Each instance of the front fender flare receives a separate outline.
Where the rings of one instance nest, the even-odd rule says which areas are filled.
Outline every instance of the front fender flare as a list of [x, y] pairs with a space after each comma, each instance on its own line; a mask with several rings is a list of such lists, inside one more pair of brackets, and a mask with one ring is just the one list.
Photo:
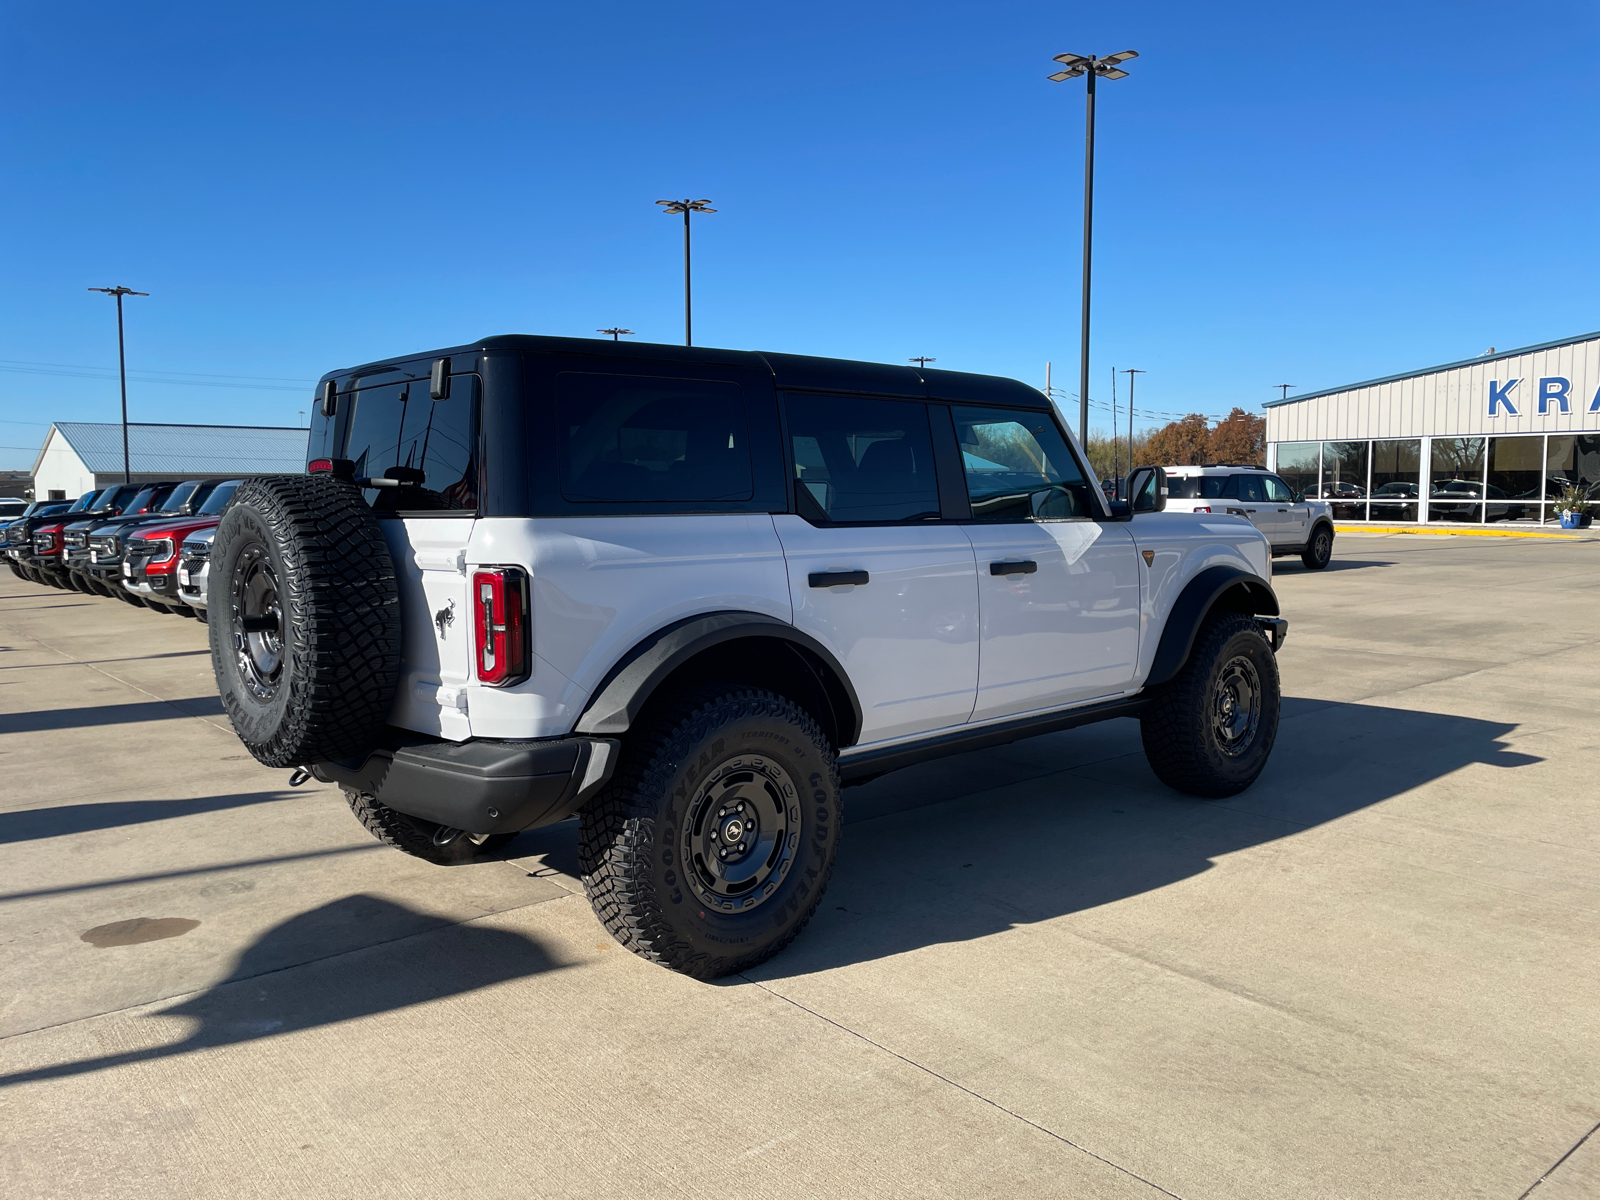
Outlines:
[[845, 670], [832, 653], [817, 640], [784, 621], [757, 612], [727, 611], [690, 617], [666, 627], [634, 646], [607, 674], [574, 728], [576, 734], [612, 736], [627, 732], [655, 689], [679, 667], [707, 649], [736, 639], [756, 637], [783, 641], [816, 657], [833, 676], [849, 711], [837, 714], [842, 732], [848, 735], [841, 744], [852, 745], [859, 736], [863, 718], [860, 702]]
[[1226, 565], [1215, 565], [1201, 571], [1184, 587], [1167, 618], [1145, 687], [1155, 686], [1173, 678], [1187, 661], [1197, 634], [1206, 617], [1218, 607], [1255, 615], [1278, 616], [1280, 611], [1274, 592], [1267, 581], [1249, 571]]

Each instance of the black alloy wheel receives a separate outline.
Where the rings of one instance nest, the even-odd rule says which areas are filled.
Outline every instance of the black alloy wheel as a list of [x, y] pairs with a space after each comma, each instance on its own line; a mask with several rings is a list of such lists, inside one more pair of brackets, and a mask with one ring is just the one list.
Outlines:
[[285, 631], [277, 576], [266, 548], [257, 542], [243, 548], [235, 563], [230, 582], [230, 633], [242, 680], [258, 700], [269, 701], [275, 696], [283, 676]]
[[1247, 753], [1260, 729], [1262, 710], [1262, 687], [1258, 672], [1249, 658], [1241, 655], [1233, 658], [1223, 666], [1217, 678], [1212, 703], [1212, 722], [1218, 748], [1221, 753], [1231, 758], [1237, 758]]
[[1307, 569], [1320, 570], [1326, 568], [1330, 560], [1333, 540], [1332, 530], [1327, 525], [1319, 525], [1313, 532], [1312, 537], [1302, 553], [1302, 562]]
[[679, 855], [686, 883], [702, 904], [728, 912], [754, 910], [770, 899], [792, 868], [802, 831], [803, 820], [800, 793], [787, 770], [777, 762], [758, 755], [735, 754], [714, 766], [688, 807], [682, 829]]

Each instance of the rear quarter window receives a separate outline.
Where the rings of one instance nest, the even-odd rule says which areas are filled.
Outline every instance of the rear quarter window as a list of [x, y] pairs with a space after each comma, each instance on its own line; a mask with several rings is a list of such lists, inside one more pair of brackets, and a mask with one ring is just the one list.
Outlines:
[[371, 387], [340, 397], [340, 404], [352, 404], [343, 456], [355, 462], [355, 476], [400, 478], [404, 487], [365, 489], [364, 495], [377, 513], [408, 516], [458, 516], [477, 511], [479, 500], [478, 436], [481, 382], [476, 374], [452, 375], [449, 397], [434, 402], [426, 379]]

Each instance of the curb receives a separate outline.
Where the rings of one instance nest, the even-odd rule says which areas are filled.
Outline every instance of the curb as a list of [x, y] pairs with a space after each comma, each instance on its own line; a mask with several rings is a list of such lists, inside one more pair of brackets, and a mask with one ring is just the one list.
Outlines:
[[1582, 531], [1564, 532], [1553, 532], [1546, 530], [1493, 529], [1468, 527], [1454, 528], [1438, 526], [1404, 526], [1335, 524], [1335, 533], [1370, 533], [1445, 536], [1511, 537], [1563, 540], [1590, 540], [1582, 536]]

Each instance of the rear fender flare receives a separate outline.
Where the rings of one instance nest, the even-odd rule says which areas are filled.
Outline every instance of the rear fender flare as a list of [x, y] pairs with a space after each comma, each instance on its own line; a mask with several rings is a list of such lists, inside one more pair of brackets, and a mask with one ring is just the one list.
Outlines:
[[1259, 576], [1237, 567], [1218, 565], [1203, 569], [1184, 587], [1167, 618], [1145, 687], [1156, 686], [1173, 678], [1187, 661], [1197, 633], [1210, 613], [1219, 608], [1254, 615], [1279, 616], [1279, 606], [1270, 584]]
[[834, 715], [842, 746], [854, 744], [859, 737], [863, 717], [860, 702], [844, 668], [824, 645], [786, 622], [754, 612], [727, 611], [688, 618], [668, 626], [635, 645], [607, 674], [574, 727], [574, 733], [614, 737], [627, 731], [657, 688], [674, 672], [708, 649], [740, 639], [758, 638], [785, 642], [812, 655], [832, 677], [832, 681], [818, 680], [828, 694], [838, 696]]

